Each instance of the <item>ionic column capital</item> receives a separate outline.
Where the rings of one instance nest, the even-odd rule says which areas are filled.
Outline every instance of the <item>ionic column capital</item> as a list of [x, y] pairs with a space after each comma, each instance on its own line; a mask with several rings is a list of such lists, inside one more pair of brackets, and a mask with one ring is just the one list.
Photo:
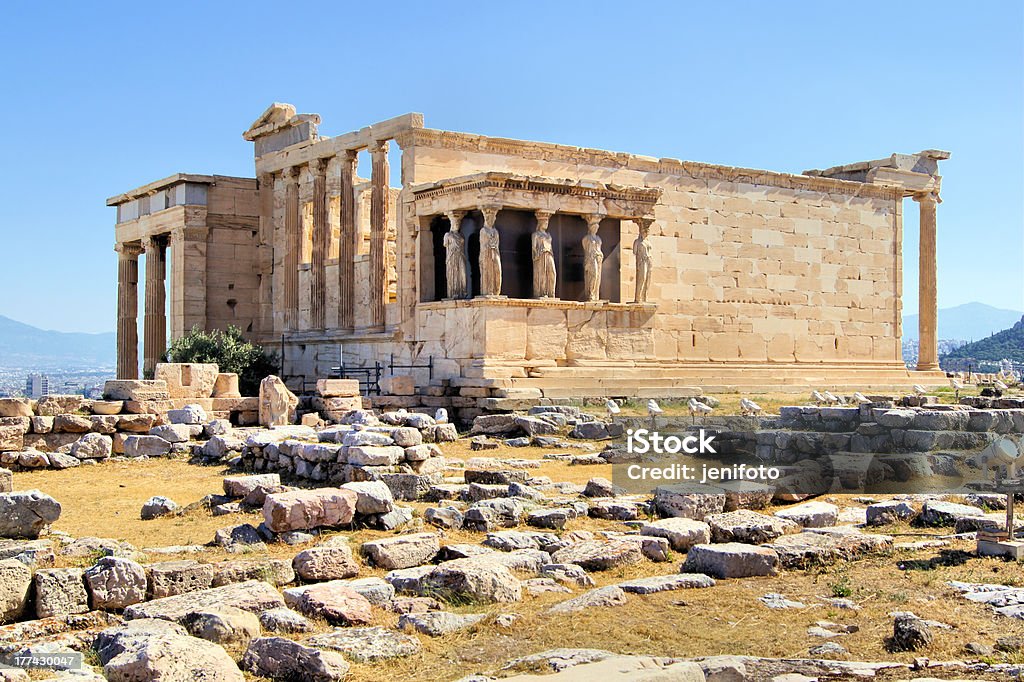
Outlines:
[[385, 138], [380, 140], [373, 140], [368, 147], [371, 154], [374, 155], [387, 154], [389, 147], [389, 141]]
[[319, 175], [326, 175], [329, 160], [326, 158], [317, 158], [310, 162], [310, 167], [314, 174]]
[[937, 190], [931, 190], [931, 191], [916, 193], [913, 196], [913, 200], [922, 204], [931, 203], [941, 203], [941, 199]]
[[149, 235], [141, 239], [141, 248], [144, 253], [148, 254], [161, 247], [167, 238], [167, 235]]
[[143, 245], [139, 242], [123, 242], [115, 244], [114, 250], [119, 254], [120, 258], [125, 259], [136, 259], [143, 253]]
[[301, 170], [301, 166], [291, 166], [286, 168], [282, 171], [282, 175], [286, 178], [296, 183]]

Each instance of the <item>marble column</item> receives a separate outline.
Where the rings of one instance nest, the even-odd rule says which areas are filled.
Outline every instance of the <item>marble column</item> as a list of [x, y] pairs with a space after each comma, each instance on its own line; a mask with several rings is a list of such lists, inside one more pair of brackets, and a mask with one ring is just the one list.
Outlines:
[[256, 331], [267, 332], [273, 330], [273, 290], [272, 275], [273, 271], [274, 215], [274, 175], [270, 173], [262, 173], [257, 176], [259, 209], [257, 261], [258, 287], [258, 326]]
[[326, 286], [326, 258], [329, 246], [329, 232], [326, 181], [327, 159], [317, 159], [311, 165], [313, 173], [313, 228], [311, 264], [310, 307], [311, 328], [321, 330], [325, 328]]
[[286, 196], [284, 228], [285, 232], [284, 283], [285, 329], [296, 329], [298, 325], [299, 311], [298, 279], [299, 253], [300, 249], [301, 207], [299, 201], [299, 167], [291, 167], [285, 170], [286, 186]]
[[339, 297], [339, 313], [338, 326], [342, 329], [354, 329], [354, 307], [355, 273], [354, 267], [356, 230], [355, 221], [355, 194], [354, 187], [357, 163], [357, 152], [353, 150], [346, 150], [339, 155], [341, 175], [340, 192], [340, 231], [338, 281]]
[[144, 238], [142, 244], [145, 255], [146, 272], [143, 357], [143, 374], [148, 377], [152, 376], [156, 366], [167, 347], [166, 331], [167, 327], [165, 282], [166, 278], [166, 247], [165, 238], [161, 236]]
[[137, 323], [138, 301], [137, 289], [138, 281], [138, 258], [141, 252], [141, 245], [137, 243], [122, 243], [115, 246], [118, 256], [117, 342], [117, 379], [138, 379], [138, 334]]
[[919, 265], [919, 356], [916, 368], [919, 371], [938, 370], [937, 321], [936, 246], [936, 218], [938, 198], [934, 191], [917, 195], [913, 198], [919, 203], [920, 214]]
[[389, 185], [388, 144], [386, 140], [374, 141], [370, 148], [372, 164], [371, 179], [371, 197], [370, 220], [371, 239], [370, 248], [370, 294], [369, 298], [370, 316], [370, 326], [379, 328], [385, 325], [385, 303], [387, 292], [387, 271], [388, 267], [386, 250], [387, 218]]

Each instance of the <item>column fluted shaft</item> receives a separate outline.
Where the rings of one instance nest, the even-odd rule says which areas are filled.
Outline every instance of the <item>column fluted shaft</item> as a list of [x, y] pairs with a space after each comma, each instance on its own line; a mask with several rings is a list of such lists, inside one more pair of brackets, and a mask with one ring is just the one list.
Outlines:
[[138, 330], [137, 326], [138, 300], [137, 288], [138, 284], [138, 257], [141, 252], [141, 245], [122, 243], [115, 246], [118, 256], [117, 344], [117, 379], [138, 379]]
[[936, 265], [936, 224], [938, 199], [934, 193], [927, 193], [914, 197], [919, 202], [920, 212], [919, 268], [919, 353], [917, 371], [939, 370], [937, 334], [937, 288]]
[[371, 235], [370, 254], [370, 295], [369, 299], [370, 315], [370, 327], [383, 327], [385, 323], [385, 304], [387, 293], [387, 273], [388, 267], [386, 251], [387, 221], [389, 183], [388, 146], [387, 141], [377, 141], [371, 148], [372, 169], [371, 176], [371, 199], [370, 222]]
[[355, 150], [349, 150], [338, 156], [341, 163], [340, 176], [340, 220], [339, 267], [338, 271], [339, 281], [339, 313], [338, 326], [342, 329], [352, 330], [355, 326], [354, 309], [355, 271], [354, 267], [356, 230], [355, 221], [355, 193], [354, 188], [356, 172], [357, 154]]
[[285, 231], [284, 289], [285, 325], [286, 329], [296, 329], [298, 325], [298, 310], [299, 306], [298, 283], [298, 274], [300, 242], [301, 210], [299, 199], [299, 167], [291, 167], [285, 172], [286, 184], [286, 198], [284, 227]]
[[149, 237], [143, 241], [146, 263], [145, 305], [144, 320], [144, 355], [143, 368], [144, 376], [152, 376], [159, 361], [167, 346], [166, 332], [167, 328], [165, 283], [166, 277], [166, 255], [164, 239], [160, 237]]
[[310, 314], [311, 328], [321, 330], [325, 328], [326, 286], [326, 258], [329, 246], [328, 242], [329, 232], [327, 202], [326, 177], [327, 159], [319, 159], [313, 163], [313, 237], [311, 261], [310, 296]]

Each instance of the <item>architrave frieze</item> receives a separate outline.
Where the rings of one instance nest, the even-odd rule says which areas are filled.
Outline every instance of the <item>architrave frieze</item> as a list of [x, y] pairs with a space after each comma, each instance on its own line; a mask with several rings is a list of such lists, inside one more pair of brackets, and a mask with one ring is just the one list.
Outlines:
[[416, 216], [426, 216], [460, 210], [472, 210], [484, 205], [494, 205], [506, 209], [584, 214], [600, 213], [611, 217], [623, 219], [652, 215], [662, 192], [659, 188], [632, 187], [589, 181], [578, 181], [522, 176], [505, 173], [491, 172], [453, 178], [411, 188]]
[[394, 137], [396, 141], [404, 150], [417, 146], [513, 156], [529, 159], [624, 169], [708, 180], [712, 180], [886, 199], [895, 199], [902, 196], [901, 189], [852, 181], [775, 172], [771, 171], [654, 157], [580, 147], [493, 137], [425, 128], [406, 129]]

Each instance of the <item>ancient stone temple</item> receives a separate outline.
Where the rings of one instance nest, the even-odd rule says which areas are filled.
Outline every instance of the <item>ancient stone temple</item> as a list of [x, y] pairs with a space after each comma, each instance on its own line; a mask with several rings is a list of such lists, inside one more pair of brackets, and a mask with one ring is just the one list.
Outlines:
[[[877, 388], [946, 382], [937, 367], [935, 265], [936, 214], [940, 185], [937, 163], [950, 155], [933, 149], [797, 175], [430, 129], [419, 114], [408, 114], [329, 138], [318, 133], [320, 117], [274, 103], [243, 135], [255, 148], [255, 179], [178, 174], [108, 200], [117, 209], [119, 376], [136, 376], [139, 255], [146, 259], [143, 360], [149, 369], [166, 343], [165, 280], [169, 279], [172, 338], [195, 325], [210, 328], [233, 324], [284, 356], [283, 375], [294, 388], [323, 377], [379, 366], [384, 374], [412, 376], [417, 393], [438, 397], [454, 386], [464, 398], [692, 395], [701, 389], [838, 387]], [[909, 373], [901, 361], [902, 214], [908, 196], [920, 207], [920, 365]]]

